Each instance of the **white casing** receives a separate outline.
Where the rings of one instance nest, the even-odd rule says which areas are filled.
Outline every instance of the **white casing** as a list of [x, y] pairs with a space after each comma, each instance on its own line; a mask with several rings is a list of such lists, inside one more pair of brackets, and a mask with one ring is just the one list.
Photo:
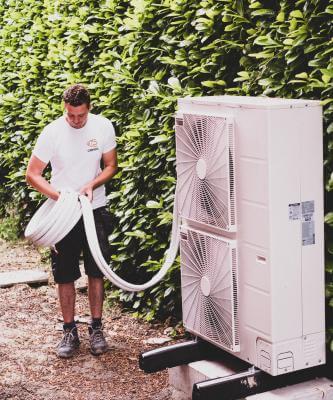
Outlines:
[[[189, 115], [208, 115], [233, 121], [234, 146], [235, 200], [236, 220], [235, 229], [223, 229], [188, 218], [188, 211], [183, 215], [179, 206], [183, 232], [190, 229], [199, 230], [204, 235], [217, 235], [223, 240], [231, 240], [237, 243], [238, 295], [239, 351], [235, 351], [238, 347], [229, 348], [220, 343], [214, 342], [241, 358], [273, 375], [277, 375], [325, 363], [324, 271], [323, 192], [323, 177], [322, 108], [318, 101], [227, 96], [190, 98], [179, 99], [175, 125]], [[182, 158], [177, 140], [177, 175], [180, 171]], [[206, 178], [200, 162], [195, 172], [202, 181]], [[179, 204], [184, 203], [182, 187], [178, 191]], [[200, 332], [185, 324], [188, 330], [200, 336]]]

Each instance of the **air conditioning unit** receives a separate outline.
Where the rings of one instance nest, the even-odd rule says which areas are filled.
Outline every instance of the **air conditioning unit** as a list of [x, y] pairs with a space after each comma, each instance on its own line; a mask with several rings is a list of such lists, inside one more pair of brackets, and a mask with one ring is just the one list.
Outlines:
[[181, 263], [183, 318], [187, 330], [273, 375], [278, 375], [325, 363], [323, 184], [322, 109], [318, 101], [227, 96], [179, 99], [176, 120], [177, 197], [181, 220]]

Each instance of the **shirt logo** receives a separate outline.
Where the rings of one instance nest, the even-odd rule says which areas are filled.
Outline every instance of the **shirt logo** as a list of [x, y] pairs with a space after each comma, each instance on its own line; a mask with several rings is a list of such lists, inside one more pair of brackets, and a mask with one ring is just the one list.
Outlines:
[[88, 148], [87, 151], [89, 152], [93, 151], [98, 150], [98, 144], [96, 139], [90, 139], [87, 143]]

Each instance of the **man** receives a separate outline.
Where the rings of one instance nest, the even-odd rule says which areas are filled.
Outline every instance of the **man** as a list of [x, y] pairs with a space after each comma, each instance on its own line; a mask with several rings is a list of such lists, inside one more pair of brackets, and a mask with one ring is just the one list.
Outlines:
[[[75, 84], [67, 89], [63, 95], [65, 114], [45, 127], [38, 139], [29, 162], [26, 174], [26, 181], [43, 194], [54, 200], [58, 199], [60, 190], [69, 188], [87, 196], [92, 203], [97, 233], [103, 255], [107, 260], [110, 256], [106, 225], [104, 219], [108, 217], [105, 206], [106, 200], [104, 183], [110, 180], [117, 173], [117, 160], [115, 136], [113, 125], [109, 120], [101, 116], [90, 113], [90, 94], [82, 84]], [[64, 322], [64, 334], [57, 351], [58, 356], [65, 358], [71, 357], [78, 348], [80, 343], [74, 319], [75, 299], [75, 290], [74, 281], [80, 277], [79, 258], [82, 250], [83, 254], [85, 271], [88, 276], [88, 293], [91, 315], [91, 322], [88, 327], [90, 340], [90, 347], [92, 355], [98, 355], [108, 351], [108, 346], [103, 334], [102, 325], [102, 312], [104, 292], [103, 275], [98, 268], [90, 252], [84, 230], [82, 217], [75, 227], [56, 245], [56, 249], [51, 251], [52, 270], [58, 289], [59, 300]], [[50, 183], [41, 175], [49, 162], [51, 163], [51, 178]], [[101, 171], [101, 160], [104, 164]]]

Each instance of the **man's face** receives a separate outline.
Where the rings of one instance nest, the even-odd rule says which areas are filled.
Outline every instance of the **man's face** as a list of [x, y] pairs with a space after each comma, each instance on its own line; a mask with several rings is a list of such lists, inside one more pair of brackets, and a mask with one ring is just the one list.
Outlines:
[[90, 108], [87, 104], [83, 104], [78, 106], [73, 106], [67, 103], [65, 103], [64, 108], [65, 106], [66, 114], [66, 120], [72, 128], [79, 129], [81, 128], [86, 124]]

